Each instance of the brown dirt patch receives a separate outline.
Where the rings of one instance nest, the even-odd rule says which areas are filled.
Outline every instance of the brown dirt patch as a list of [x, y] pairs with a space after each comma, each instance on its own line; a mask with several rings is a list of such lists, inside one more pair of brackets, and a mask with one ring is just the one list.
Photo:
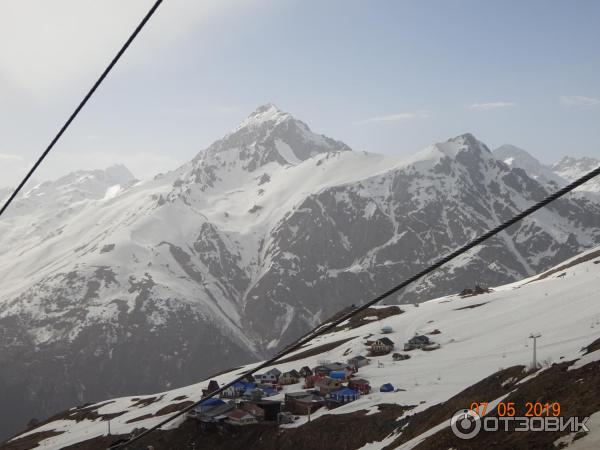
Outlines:
[[5, 450], [28, 450], [33, 448], [37, 446], [41, 441], [51, 437], [59, 435], [64, 432], [50, 431], [44, 431], [40, 432], [33, 433], [25, 437], [9, 442], [0, 445], [0, 449]]
[[160, 400], [163, 396], [158, 397], [154, 396], [153, 397], [149, 397], [137, 399], [131, 399], [133, 400], [137, 400], [129, 407], [144, 407], [149, 405], [155, 402]]
[[[404, 312], [398, 305], [392, 305], [381, 308], [368, 308], [361, 312], [350, 318], [347, 324], [335, 327], [331, 332], [357, 328], [367, 324], [393, 316], [401, 314]], [[364, 320], [368, 317], [378, 317], [374, 320]]]
[[126, 423], [133, 423], [139, 421], [140, 421], [154, 417], [153, 414], [144, 414], [144, 415], [127, 420]]
[[458, 295], [462, 298], [470, 297], [487, 293], [491, 293], [493, 289], [486, 288], [479, 285], [475, 285], [474, 289], [468, 288], [463, 289]]
[[303, 359], [323, 353], [333, 349], [342, 345], [347, 342], [356, 338], [357, 336], [352, 337], [332, 342], [318, 346], [297, 354], [281, 360], [276, 363], [284, 363], [291, 362]]

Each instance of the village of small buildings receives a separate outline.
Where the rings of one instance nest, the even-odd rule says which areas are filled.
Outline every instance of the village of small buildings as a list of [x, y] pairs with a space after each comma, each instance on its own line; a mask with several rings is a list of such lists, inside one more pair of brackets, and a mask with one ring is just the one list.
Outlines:
[[[375, 339], [364, 340], [366, 355], [355, 356], [343, 362], [321, 361], [314, 367], [306, 366], [284, 372], [274, 368], [262, 373], [250, 377], [227, 388], [220, 394], [220, 398], [214, 397], [203, 400], [188, 413], [189, 418], [195, 420], [200, 431], [221, 430], [239, 426], [248, 426], [264, 422], [271, 422], [279, 424], [291, 424], [305, 415], [310, 422], [310, 415], [322, 408], [332, 409], [357, 400], [362, 396], [375, 391], [383, 394], [400, 391], [390, 381], [379, 386], [371, 386], [369, 380], [360, 376], [361, 368], [372, 363], [373, 357], [384, 357], [395, 362], [409, 359], [411, 354], [394, 352], [396, 345], [388, 336], [382, 336]], [[408, 352], [415, 350], [430, 351], [441, 347], [425, 335], [416, 335], [403, 345], [403, 351]], [[211, 379], [207, 387], [202, 391], [205, 398], [220, 388], [217, 381]], [[389, 334], [394, 332], [390, 326], [382, 326], [381, 335]], [[440, 330], [434, 330], [430, 334], [438, 334]], [[379, 358], [377, 364], [383, 364]]]

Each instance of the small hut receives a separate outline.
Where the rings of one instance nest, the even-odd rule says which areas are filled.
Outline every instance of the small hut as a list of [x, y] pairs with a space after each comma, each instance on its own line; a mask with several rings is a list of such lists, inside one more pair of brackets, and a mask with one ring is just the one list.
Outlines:
[[395, 388], [394, 387], [391, 383], [385, 383], [387, 384], [383, 384], [380, 388], [380, 392], [394, 392]]

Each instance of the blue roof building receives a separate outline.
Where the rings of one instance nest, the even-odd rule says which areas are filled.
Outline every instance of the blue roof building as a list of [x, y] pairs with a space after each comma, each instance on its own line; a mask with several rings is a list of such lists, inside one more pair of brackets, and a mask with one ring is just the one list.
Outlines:
[[338, 371], [332, 371], [329, 373], [329, 377], [333, 379], [342, 379], [342, 380], [346, 378], [346, 372], [342, 370]]
[[360, 398], [360, 393], [353, 389], [347, 388], [343, 388], [338, 390], [334, 391], [329, 394], [330, 399], [337, 402], [346, 403], [354, 401]]
[[203, 413], [218, 406], [225, 404], [225, 402], [218, 398], [216, 398], [212, 397], [214, 398], [209, 398], [205, 400], [202, 400], [199, 404], [194, 407], [194, 410], [198, 413]]

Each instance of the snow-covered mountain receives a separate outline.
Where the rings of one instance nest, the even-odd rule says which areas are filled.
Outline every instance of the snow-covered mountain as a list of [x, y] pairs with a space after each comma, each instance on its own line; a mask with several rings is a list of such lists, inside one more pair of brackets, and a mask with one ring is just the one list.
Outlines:
[[[414, 350], [406, 352], [411, 358], [397, 361], [389, 354], [371, 358], [371, 363], [359, 369], [355, 376], [369, 381], [373, 391], [352, 402], [331, 410], [323, 407], [313, 413], [309, 422], [304, 415], [291, 424], [267, 427], [249, 425], [227, 433], [209, 432], [199, 433], [195, 421], [182, 416], [140, 442], [140, 446], [152, 444], [157, 448], [204, 448], [321, 449], [325, 448], [400, 449], [543, 448], [596, 449], [600, 443], [600, 405], [597, 400], [600, 383], [600, 306], [597, 289], [600, 278], [600, 247], [572, 258], [541, 274], [474, 296], [450, 295], [423, 303], [418, 307], [406, 305], [392, 315], [377, 313], [388, 307], [381, 306], [367, 310], [360, 321], [349, 321], [285, 358], [287, 362], [275, 365], [281, 371], [317, 366], [322, 361], [344, 361], [355, 356], [367, 354], [366, 340], [385, 336], [393, 341], [398, 353], [406, 341], [416, 334], [427, 334], [440, 348], [432, 351]], [[209, 379], [186, 387], [141, 397], [122, 397], [68, 410], [29, 430], [7, 443], [6, 450], [25, 448], [106, 448], [118, 439], [154, 425], [201, 398]], [[467, 408], [474, 402], [487, 402], [486, 415], [498, 416], [497, 404], [501, 401], [514, 404], [519, 416], [524, 415], [527, 402], [559, 403], [562, 417], [589, 417], [587, 434], [566, 431], [550, 433], [482, 432], [473, 440], [459, 440], [450, 432], [450, 419], [456, 411]], [[230, 381], [254, 364], [250, 364], [213, 377], [220, 385]], [[527, 338], [533, 332], [542, 334], [537, 343], [539, 370], [532, 372], [532, 340]], [[286, 386], [269, 400], [283, 400], [286, 393], [302, 390], [302, 382]], [[392, 392], [378, 392], [383, 383], [392, 383], [396, 390]], [[382, 336], [381, 330], [384, 325], [393, 331]], [[107, 435], [107, 420], [111, 422], [112, 437]]]
[[[565, 157], [551, 166], [552, 170], [563, 178], [569, 181], [573, 181], [599, 166], [600, 166], [600, 160], [587, 157], [577, 158], [569, 157]], [[584, 190], [596, 193], [600, 193], [600, 181], [596, 179], [591, 181], [582, 187]]]
[[549, 167], [543, 164], [538, 160], [523, 149], [516, 146], [505, 144], [494, 150], [494, 155], [508, 165], [512, 167], [520, 168], [526, 171], [528, 175], [535, 179], [542, 184], [554, 189], [562, 187], [568, 184], [566, 179], [556, 173]]
[[[345, 144], [312, 132], [307, 125], [270, 104], [259, 108], [230, 133], [175, 171], [138, 184], [123, 168], [104, 172], [78, 173], [33, 189], [17, 200], [0, 223], [0, 324], [6, 344], [0, 348], [0, 362], [11, 369], [0, 372], [0, 395], [11, 407], [0, 410], [2, 430], [15, 430], [33, 416], [43, 416], [70, 405], [128, 393], [134, 394], [188, 384], [217, 370], [262, 358], [345, 306], [375, 296], [437, 258], [544, 197], [549, 189], [521, 170], [496, 159], [485, 145], [469, 133], [429, 147], [407, 159], [351, 151]], [[600, 242], [600, 204], [575, 195], [557, 202], [397, 297], [398, 302], [417, 302], [460, 290], [474, 283], [497, 285], [530, 276]]]
[[[600, 160], [587, 157], [579, 158], [575, 158], [567, 156], [563, 158], [557, 163], [550, 165], [543, 164], [525, 150], [512, 145], [502, 145], [493, 152], [496, 158], [504, 162], [509, 166], [522, 169], [530, 176], [551, 190], [562, 187], [579, 178], [594, 169], [600, 166]], [[595, 201], [600, 200], [600, 180], [594, 179], [577, 188], [577, 192], [586, 194], [591, 193], [588, 197]]]

